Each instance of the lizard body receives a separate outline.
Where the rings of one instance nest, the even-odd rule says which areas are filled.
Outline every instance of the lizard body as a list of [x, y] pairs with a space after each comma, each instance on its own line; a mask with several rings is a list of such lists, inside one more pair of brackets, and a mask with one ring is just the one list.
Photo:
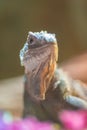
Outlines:
[[87, 109], [87, 87], [79, 82], [72, 79], [60, 69], [58, 67], [57, 69], [56, 63], [58, 59], [58, 48], [57, 41], [54, 35], [46, 32], [41, 31], [39, 34], [39, 32], [35, 33], [29, 32], [29, 34], [26, 43], [23, 48], [20, 52], [20, 57], [21, 61], [25, 68], [25, 79], [24, 98], [24, 107], [23, 116], [25, 117], [31, 115], [33, 115], [37, 117], [38, 119], [43, 120], [47, 120], [58, 121], [58, 113], [62, 111], [60, 110], [67, 109]]

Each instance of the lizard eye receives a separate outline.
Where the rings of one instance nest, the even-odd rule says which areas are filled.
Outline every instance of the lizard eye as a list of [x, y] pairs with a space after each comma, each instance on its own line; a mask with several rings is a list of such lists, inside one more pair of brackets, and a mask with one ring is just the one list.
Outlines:
[[29, 44], [32, 44], [34, 40], [32, 39], [34, 38], [30, 38], [29, 42], [31, 43]]
[[40, 46], [39, 39], [38, 41], [37, 37], [30, 35], [29, 36], [27, 40], [27, 44], [28, 42], [29, 48], [31, 48], [32, 49]]

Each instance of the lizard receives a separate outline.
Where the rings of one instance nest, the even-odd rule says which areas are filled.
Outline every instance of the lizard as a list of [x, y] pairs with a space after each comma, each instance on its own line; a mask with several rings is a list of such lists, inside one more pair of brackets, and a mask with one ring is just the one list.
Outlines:
[[74, 110], [83, 109], [87, 109], [87, 86], [79, 81], [77, 80], [72, 79], [69, 75], [60, 68], [57, 67], [58, 57], [58, 51], [59, 49], [57, 41], [55, 34], [49, 33], [46, 31], [42, 31], [40, 32], [29, 32], [26, 42], [23, 47], [20, 51], [20, 57], [21, 65], [24, 66], [25, 70], [24, 83], [24, 93], [23, 100], [24, 104], [23, 115], [24, 118], [30, 116], [35, 116], [40, 120], [50, 120], [56, 122], [58, 121], [58, 113], [65, 109], [68, 110]]

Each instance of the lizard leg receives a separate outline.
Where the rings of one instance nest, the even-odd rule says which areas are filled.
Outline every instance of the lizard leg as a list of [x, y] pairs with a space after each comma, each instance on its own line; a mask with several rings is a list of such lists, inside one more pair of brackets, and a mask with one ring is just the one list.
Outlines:
[[64, 100], [68, 103], [79, 108], [83, 109], [87, 109], [87, 101], [84, 100], [78, 97], [72, 95], [71, 91], [70, 90], [69, 83], [67, 86], [66, 82], [62, 81], [57, 81], [55, 84], [55, 88], [53, 89], [57, 89], [57, 86], [59, 88], [62, 94]]
[[82, 109], [87, 109], [87, 102], [84, 100], [74, 96], [70, 95], [64, 95], [64, 98], [66, 102], [72, 105]]

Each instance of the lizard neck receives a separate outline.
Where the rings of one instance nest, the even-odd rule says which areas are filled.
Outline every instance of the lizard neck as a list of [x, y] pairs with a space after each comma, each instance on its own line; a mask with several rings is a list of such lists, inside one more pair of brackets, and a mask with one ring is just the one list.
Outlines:
[[45, 99], [45, 95], [50, 86], [50, 83], [53, 78], [54, 72], [56, 67], [56, 63], [53, 63], [50, 67], [50, 62], [51, 62], [50, 60], [51, 56], [48, 60], [47, 58], [46, 61], [42, 63], [40, 63], [36, 70], [34, 70], [31, 72], [27, 74], [27, 78], [28, 86], [27, 85], [28, 89], [28, 93], [33, 97], [35, 97], [35, 99], [39, 100], [43, 100]]
[[[27, 84], [28, 89], [28, 93], [33, 97], [38, 100], [43, 100], [45, 99], [45, 95], [50, 86], [50, 83], [54, 76], [54, 74], [56, 67], [56, 62], [55, 53], [51, 54], [50, 52], [50, 54], [47, 58], [46, 57], [44, 61], [43, 59], [43, 62], [37, 64], [36, 68], [35, 69], [28, 72], [27, 74], [28, 86]], [[51, 52], [56, 52], [53, 50], [51, 50]]]

